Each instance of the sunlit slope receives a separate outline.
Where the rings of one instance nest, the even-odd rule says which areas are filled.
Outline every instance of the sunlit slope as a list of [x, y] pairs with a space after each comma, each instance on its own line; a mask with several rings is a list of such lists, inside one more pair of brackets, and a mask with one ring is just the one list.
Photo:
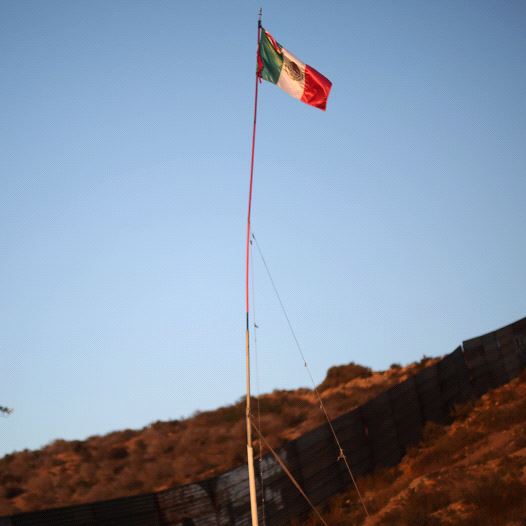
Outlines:
[[[40, 450], [14, 453], [0, 459], [0, 515], [4, 515], [162, 490], [179, 484], [197, 481], [221, 473], [245, 462], [245, 439], [244, 400], [235, 404], [210, 411], [198, 413], [187, 419], [154, 423], [140, 430], [124, 430], [101, 436], [94, 436], [82, 441], [57, 440]], [[389, 387], [404, 380], [434, 360], [426, 359], [403, 368], [397, 365], [384, 372], [373, 372], [368, 368], [353, 364], [331, 368], [319, 387], [329, 414], [333, 418], [348, 411], [374, 397]], [[307, 388], [292, 391], [275, 391], [260, 397], [259, 404], [254, 400], [253, 408], [260, 407], [262, 431], [274, 448], [325, 422], [314, 392]]]
[[[490, 525], [523, 526], [526, 522], [526, 371], [509, 383], [487, 393], [479, 400], [457, 407], [453, 415], [454, 419], [451, 425], [426, 424], [422, 443], [410, 450], [399, 465], [359, 479], [359, 486], [371, 516], [367, 520], [354, 491], [349, 491], [330, 500], [325, 506], [324, 519], [332, 526], [347, 526], [351, 524], [371, 526], [389, 525], [406, 526], [473, 526]], [[301, 525], [321, 524], [313, 520], [302, 520]]]

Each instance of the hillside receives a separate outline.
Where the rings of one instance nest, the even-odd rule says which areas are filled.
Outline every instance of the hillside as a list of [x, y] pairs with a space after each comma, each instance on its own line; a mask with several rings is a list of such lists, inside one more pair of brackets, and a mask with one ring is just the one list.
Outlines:
[[[197, 413], [190, 418], [164, 422], [156, 422], [140, 430], [124, 430], [101, 436], [94, 436], [82, 441], [57, 440], [39, 450], [13, 453], [0, 459], [0, 515], [4, 515], [162, 490], [173, 486], [214, 476], [245, 462], [245, 440], [244, 399], [235, 404], [212, 411]], [[369, 400], [392, 385], [400, 382], [432, 362], [428, 357], [403, 368], [395, 364], [388, 371], [374, 372], [368, 368], [354, 364], [332, 367], [319, 387], [330, 416], [334, 418]], [[299, 436], [324, 422], [314, 392], [308, 388], [292, 391], [275, 391], [260, 397], [261, 429], [274, 447]]]
[[[453, 423], [447, 427], [429, 422], [424, 429], [424, 439], [418, 446], [410, 450], [398, 466], [380, 471], [370, 476], [359, 479], [359, 486], [371, 516], [366, 520], [362, 509], [358, 504], [356, 493], [351, 491], [334, 498], [325, 506], [323, 516], [330, 526], [347, 526], [351, 524], [370, 526], [482, 526], [523, 526], [526, 522], [526, 371], [518, 378], [484, 395], [481, 399], [456, 408]], [[300, 522], [304, 526], [313, 526], [321, 523], [313, 519]]]

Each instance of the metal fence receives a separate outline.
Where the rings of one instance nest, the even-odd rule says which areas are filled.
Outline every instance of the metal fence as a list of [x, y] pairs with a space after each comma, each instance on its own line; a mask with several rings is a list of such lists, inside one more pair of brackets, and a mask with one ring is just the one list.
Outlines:
[[[364, 475], [378, 468], [395, 465], [401, 460], [407, 448], [420, 440], [423, 426], [426, 421], [446, 422], [454, 405], [480, 396], [490, 389], [506, 383], [518, 375], [526, 366], [526, 317], [499, 330], [468, 340], [437, 363], [389, 389], [363, 405], [335, 419], [333, 424], [355, 475]], [[210, 479], [160, 492], [56, 509], [21, 514], [0, 518], [0, 526], [231, 526], [250, 525], [247, 466], [242, 466]], [[288, 443], [278, 452], [315, 505], [350, 486], [350, 479], [343, 463], [338, 461], [338, 451], [327, 423]], [[265, 512], [260, 506], [260, 523], [269, 526], [283, 525], [309, 511], [308, 505], [293, 486], [273, 457], [267, 454], [258, 466], [258, 494], [264, 491]], [[260, 481], [260, 474], [263, 481], [263, 490]]]

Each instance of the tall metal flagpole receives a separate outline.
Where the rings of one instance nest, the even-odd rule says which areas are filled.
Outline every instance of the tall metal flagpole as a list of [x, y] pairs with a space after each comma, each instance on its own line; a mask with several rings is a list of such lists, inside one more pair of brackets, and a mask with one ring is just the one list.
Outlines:
[[[258, 518], [257, 501], [255, 480], [254, 459], [252, 441], [251, 408], [250, 379], [250, 341], [249, 318], [249, 268], [251, 225], [251, 210], [253, 179], [256, 130], [259, 72], [260, 71], [256, 70], [255, 88], [254, 109], [252, 144], [248, 206], [246, 241], [246, 275], [245, 284], [246, 306], [246, 418], [247, 440], [247, 460], [248, 466], [251, 510], [252, 526], [258, 526]], [[261, 28], [262, 9], [259, 10], [258, 27], [257, 52], [259, 56], [259, 47]]]

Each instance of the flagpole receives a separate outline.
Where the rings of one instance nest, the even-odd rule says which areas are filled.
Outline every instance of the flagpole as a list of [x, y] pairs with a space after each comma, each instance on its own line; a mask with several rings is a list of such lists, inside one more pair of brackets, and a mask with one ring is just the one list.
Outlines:
[[[251, 158], [247, 221], [246, 244], [246, 261], [245, 284], [246, 310], [246, 419], [247, 441], [247, 459], [249, 478], [250, 500], [251, 510], [252, 526], [258, 526], [258, 519], [257, 500], [255, 480], [254, 459], [252, 441], [251, 408], [250, 377], [250, 338], [249, 315], [249, 267], [250, 249], [251, 223], [251, 211], [254, 165], [255, 143], [256, 133], [257, 111], [259, 76], [259, 67], [256, 71], [255, 87], [254, 110]], [[259, 47], [261, 28], [262, 9], [259, 10], [258, 25], [257, 52], [259, 56]]]

